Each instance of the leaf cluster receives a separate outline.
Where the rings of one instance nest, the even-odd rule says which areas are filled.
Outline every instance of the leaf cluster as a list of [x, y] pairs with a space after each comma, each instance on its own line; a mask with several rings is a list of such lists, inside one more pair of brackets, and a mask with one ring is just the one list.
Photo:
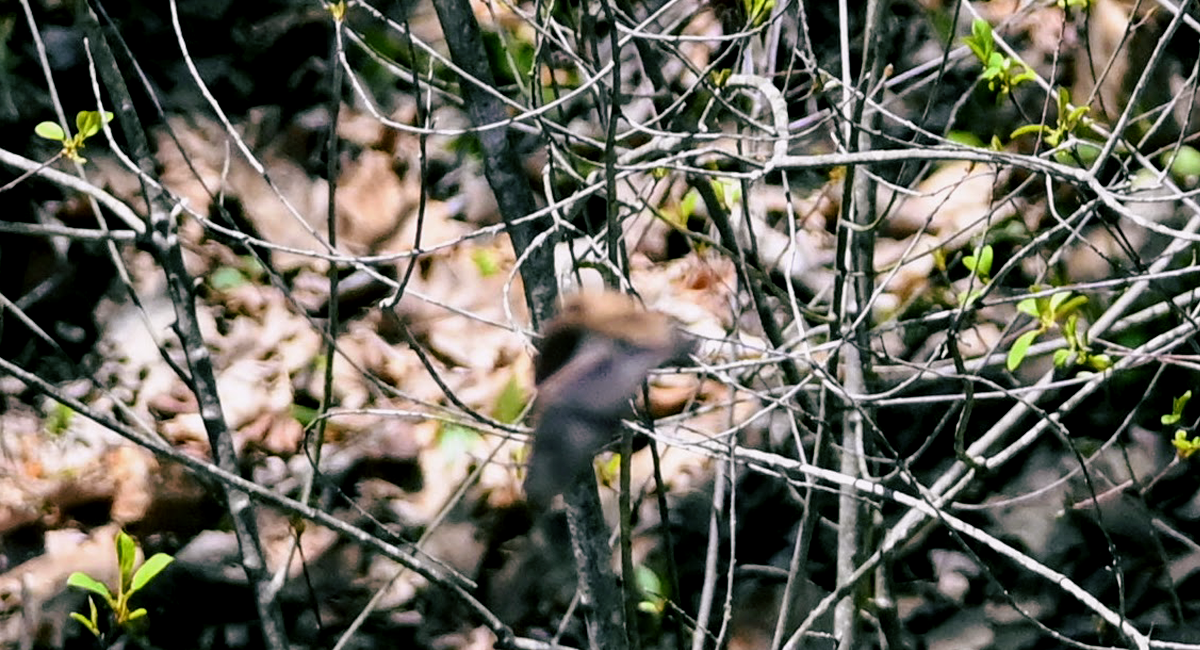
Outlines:
[[114, 113], [105, 111], [103, 115], [97, 111], [82, 111], [76, 114], [76, 125], [77, 131], [74, 136], [69, 136], [58, 123], [47, 121], [40, 122], [35, 128], [35, 133], [42, 138], [61, 142], [63, 147], [60, 154], [78, 163], [85, 163], [86, 159], [79, 153], [83, 148], [86, 140], [100, 131], [103, 125], [113, 119]]
[[[1041, 135], [1042, 139], [1052, 148], [1056, 148], [1066, 141], [1069, 135], [1075, 135], [1080, 126], [1087, 127], [1090, 123], [1086, 116], [1089, 110], [1087, 106], [1076, 107], [1070, 103], [1069, 92], [1064, 88], [1059, 88], [1057, 95], [1057, 124], [1053, 127], [1043, 124], [1032, 124], [1021, 126], [1012, 132], [1009, 139], [1014, 139], [1023, 135], [1036, 133]], [[1077, 152], [1064, 152], [1059, 162], [1068, 163], [1072, 158], [1073, 154], [1078, 154], [1085, 158], [1094, 158], [1100, 149], [1093, 146], [1079, 148]]]
[[990, 90], [996, 93], [996, 104], [1002, 103], [1018, 85], [1035, 78], [1035, 73], [1023, 64], [1014, 61], [1011, 57], [1005, 56], [996, 49], [992, 28], [986, 20], [977, 19], [973, 22], [971, 36], [964, 37], [964, 42], [984, 66], [979, 78], [986, 81]]
[[[117, 625], [130, 631], [136, 631], [139, 624], [144, 621], [147, 612], [145, 608], [131, 608], [130, 599], [154, 579], [175, 559], [171, 556], [163, 553], [158, 553], [146, 560], [135, 571], [134, 566], [137, 554], [137, 546], [133, 539], [123, 531], [119, 531], [115, 539], [117, 559], [119, 570], [119, 585], [115, 594], [102, 582], [83, 572], [73, 572], [68, 579], [68, 585], [86, 590], [102, 597], [112, 612]], [[93, 597], [89, 595], [89, 615], [85, 616], [77, 612], [72, 612], [70, 617], [82, 624], [98, 638], [102, 636], [96, 604]]]
[[1103, 371], [1112, 365], [1107, 355], [1091, 353], [1083, 334], [1078, 330], [1078, 310], [1088, 302], [1087, 296], [1075, 295], [1068, 291], [1060, 291], [1044, 297], [1028, 298], [1018, 302], [1017, 310], [1036, 319], [1036, 327], [1020, 335], [1010, 349], [1006, 364], [1009, 371], [1015, 371], [1025, 358], [1029, 349], [1038, 338], [1056, 327], [1060, 327], [1068, 344], [1067, 348], [1056, 351], [1054, 358], [1056, 367], [1065, 367], [1074, 359], [1075, 364], [1087, 366], [1096, 371]]
[[[1171, 443], [1176, 449], [1177, 456], [1184, 461], [1200, 450], [1200, 436], [1194, 436], [1189, 439], [1187, 431], [1183, 429], [1177, 429]], [[1177, 424], [1182, 418], [1183, 410], [1193, 394], [1189, 390], [1173, 400], [1172, 413], [1162, 415], [1160, 421], [1165, 427]]]

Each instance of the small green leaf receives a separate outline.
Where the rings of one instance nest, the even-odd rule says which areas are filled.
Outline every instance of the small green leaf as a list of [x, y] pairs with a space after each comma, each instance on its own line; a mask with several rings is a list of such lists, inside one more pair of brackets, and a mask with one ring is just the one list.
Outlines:
[[82, 572], [73, 572], [68, 578], [67, 584], [70, 586], [84, 589], [95, 593], [103, 597], [107, 602], [112, 603], [112, 597], [111, 593], [105, 584]]
[[1016, 307], [1019, 312], [1023, 313], [1035, 318], [1039, 318], [1040, 314], [1037, 307], [1037, 302], [1035, 298], [1027, 298], [1020, 301]]
[[972, 22], [972, 35], [981, 43], [992, 43], [992, 32], [989, 21], [978, 18]]
[[76, 117], [76, 123], [79, 137], [82, 139], [87, 139], [99, 132], [102, 128], [103, 124], [113, 119], [113, 113], [107, 111], [102, 115], [96, 111], [80, 111]]
[[1176, 176], [1182, 178], [1200, 176], [1200, 151], [1193, 147], [1186, 145], [1182, 145], [1176, 153], [1171, 165], [1171, 172]]
[[129, 595], [135, 593], [141, 589], [168, 566], [173, 562], [174, 558], [164, 553], [157, 553], [142, 564], [134, 575], [130, 586]]
[[1042, 331], [1038, 330], [1031, 330], [1018, 337], [1011, 348], [1007, 358], [1007, 367], [1010, 372], [1016, 370], [1020, 365], [1027, 354], [1029, 348]]
[[1049, 309], [1052, 314], [1059, 314], [1059, 307], [1066, 299], [1070, 297], [1070, 292], [1058, 292], [1051, 295], [1049, 299]]
[[975, 254], [964, 257], [963, 262], [964, 266], [978, 277], [986, 279], [990, 275], [993, 259], [993, 251], [991, 245], [985, 245], [976, 250]]
[[525, 409], [528, 399], [516, 377], [512, 375], [497, 398], [493, 413], [493, 417], [502, 423], [509, 424], [516, 422]]
[[660, 577], [651, 569], [643, 565], [636, 565], [635, 570], [636, 583], [644, 598], [638, 604], [639, 610], [650, 614], [661, 614], [666, 604], [666, 589]]
[[448, 458], [456, 458], [468, 454], [476, 445], [480, 439], [480, 435], [476, 430], [457, 424], [444, 423], [439, 427], [438, 442], [438, 449]]
[[987, 64], [994, 49], [994, 42], [991, 25], [985, 20], [981, 19], [975, 19], [972, 24], [972, 35], [963, 40], [982, 63]]
[[1186, 431], [1182, 430], [1177, 430], [1175, 437], [1172, 441], [1173, 446], [1177, 449], [1177, 455], [1182, 459], [1186, 460], [1197, 451], [1200, 450], [1200, 437], [1195, 437], [1190, 440], [1187, 437]]
[[120, 581], [120, 593], [127, 593], [133, 574], [133, 567], [136, 560], [137, 550], [136, 544], [132, 538], [122, 530], [116, 535], [116, 544]]
[[651, 569], [643, 565], [637, 565], [635, 569], [636, 583], [639, 589], [644, 593], [660, 597], [664, 595], [663, 583], [657, 574]]
[[1063, 349], [1056, 350], [1053, 357], [1055, 367], [1060, 368], [1064, 368], [1071, 354], [1070, 350], [1066, 348], [1061, 348]]
[[70, 617], [83, 625], [95, 636], [99, 639], [100, 633], [97, 625], [77, 612], [71, 612]]
[[724, 206], [727, 206], [725, 188], [724, 184], [720, 181], [715, 179], [711, 181], [711, 187], [719, 203]]
[[66, 135], [57, 123], [47, 121], [43, 121], [35, 127], [35, 133], [39, 136], [47, 139], [61, 142], [66, 139]]
[[139, 608], [129, 613], [125, 621], [130, 622], [135, 621], [146, 616], [148, 611], [144, 608]]
[[981, 276], [989, 276], [992, 268], [993, 260], [993, 249], [991, 245], [984, 245], [981, 250], [980, 259], [980, 267], [979, 271]]
[[603, 485], [610, 486], [614, 484], [619, 478], [621, 455], [616, 453], [611, 453], [604, 457], [602, 456], [598, 461], [594, 462], [594, 466], [600, 481]]
[[76, 120], [77, 134], [83, 139], [87, 139], [100, 130], [99, 114], [93, 111], [82, 111], [76, 114]]
[[1182, 417], [1183, 411], [1192, 395], [1190, 389], [1172, 401], [1172, 414], [1161, 416], [1160, 420], [1163, 425], [1173, 425], [1179, 422]]
[[1015, 139], [1023, 135], [1034, 133], [1050, 133], [1053, 131], [1048, 126], [1040, 124], [1030, 124], [1019, 127], [1010, 134], [1010, 140]]
[[495, 275], [499, 270], [499, 265], [493, 250], [482, 248], [477, 248], [472, 251], [471, 256], [472, 260], [481, 276], [486, 278]]
[[[1100, 152], [1100, 148], [1092, 144], [1086, 143], [1082, 143], [1074, 147], [1073, 151], [1079, 162], [1081, 162], [1085, 165], [1091, 165], [1098, 157]], [[1077, 164], [1073, 160], [1073, 164]]]
[[292, 417], [303, 426], [307, 428], [315, 421], [318, 415], [318, 411], [314, 408], [296, 404], [291, 404], [290, 411]]
[[228, 291], [237, 288], [246, 284], [247, 280], [240, 269], [230, 266], [223, 266], [214, 270], [209, 279], [209, 283], [212, 288], [221, 291]]
[[1077, 335], [1078, 314], [1070, 314], [1062, 325], [1063, 334], [1066, 339], [1074, 346], [1080, 343], [1076, 337]]
[[1074, 314], [1080, 308], [1088, 302], [1088, 297], [1081, 295], [1077, 295], [1066, 302], [1060, 300], [1057, 305], [1053, 304], [1053, 296], [1052, 299], [1052, 311], [1056, 319], [1060, 319]]
[[44, 419], [43, 424], [45, 432], [52, 437], [57, 438], [67, 433], [70, 429], [75, 418], [76, 412], [69, 407], [60, 403], [55, 403], [51, 410]]
[[1092, 368], [1098, 372], [1103, 372], [1112, 366], [1112, 361], [1110, 356], [1106, 354], [1097, 354], [1089, 356], [1088, 363]]
[[637, 606], [638, 610], [644, 613], [654, 615], [658, 615], [662, 613], [658, 605], [655, 601], [648, 600], [640, 601]]
[[682, 217], [682, 221], [681, 225], [686, 225], [686, 221], [694, 214], [700, 198], [699, 194], [694, 188], [688, 190], [685, 194], [680, 203], [680, 213]]
[[971, 132], [958, 130], [952, 130], [945, 136], [949, 141], [958, 144], [973, 147], [984, 148], [984, 143], [978, 136]]

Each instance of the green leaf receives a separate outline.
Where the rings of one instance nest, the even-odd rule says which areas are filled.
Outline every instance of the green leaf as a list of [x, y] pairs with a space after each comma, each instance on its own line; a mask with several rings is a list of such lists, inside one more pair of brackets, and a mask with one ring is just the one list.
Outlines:
[[246, 284], [247, 280], [240, 269], [230, 266], [223, 266], [214, 270], [209, 279], [209, 283], [212, 288], [221, 291], [228, 291], [237, 288]]
[[980, 257], [980, 266], [979, 273], [983, 276], [989, 276], [992, 268], [993, 260], [993, 248], [989, 245], [984, 245], [981, 250]]
[[954, 130], [949, 132], [946, 136], [949, 141], [958, 144], [973, 147], [984, 148], [984, 143], [977, 135], [968, 131]]
[[1193, 147], [1186, 145], [1182, 145], [1176, 153], [1174, 158], [1171, 162], [1171, 172], [1176, 176], [1182, 178], [1200, 176], [1200, 151]]
[[761, 26], [770, 16], [774, 6], [775, 0], [743, 0], [748, 27], [753, 29]]
[[1062, 325], [1063, 335], [1069, 341], [1074, 348], [1079, 343], [1080, 343], [1076, 337], [1077, 335], [1078, 314], [1071, 314]]
[[111, 604], [112, 600], [111, 593], [105, 584], [82, 572], [73, 572], [68, 578], [67, 584], [70, 586], [84, 589], [102, 596], [105, 600]]
[[657, 573], [648, 567], [639, 564], [635, 568], [636, 583], [640, 591], [646, 594], [661, 597], [665, 595], [663, 583]]
[[1027, 298], [1019, 301], [1016, 308], [1020, 312], [1035, 318], [1039, 318], [1040, 314], [1037, 307], [1037, 301], [1033, 298]]
[[132, 538], [122, 530], [117, 533], [116, 540], [116, 544], [120, 581], [120, 593], [127, 593], [133, 574], [133, 567], [136, 559], [137, 551], [136, 544]]
[[112, 120], [115, 115], [111, 112], [104, 112], [103, 115], [99, 112], [95, 111], [80, 111], [76, 117], [76, 123], [78, 132], [78, 136], [81, 140], [89, 138], [99, 132], [102, 128], [103, 124]]
[[636, 565], [635, 570], [635, 579], [638, 587], [643, 596], [642, 600], [638, 603], [638, 610], [653, 615], [661, 615], [665, 609], [667, 601], [668, 590], [658, 575], [651, 569], [643, 565]]
[[1060, 368], [1065, 367], [1071, 353], [1069, 349], [1063, 347], [1062, 349], [1056, 350], [1053, 357], [1055, 367]]
[[989, 57], [985, 65], [985, 69], [981, 75], [982, 79], [990, 80], [994, 82], [988, 85], [990, 89], [995, 89], [994, 81], [1002, 76], [1012, 62], [997, 52], [992, 52]]
[[1190, 389], [1172, 401], [1172, 414], [1161, 416], [1160, 420], [1163, 425], [1173, 425], [1179, 422], [1182, 417], [1183, 411], [1192, 395]]
[[131, 595], [141, 589], [168, 566], [173, 562], [174, 558], [164, 553], [157, 553], [142, 564], [134, 575], [132, 581], [129, 592], [130, 596]]
[[1098, 354], [1089, 356], [1088, 363], [1092, 368], [1098, 372], [1103, 372], [1112, 366], [1112, 361], [1108, 354]]
[[1010, 134], [1010, 140], [1027, 134], [1044, 132], [1049, 133], [1053, 131], [1048, 126], [1040, 124], [1030, 124], [1019, 127]]
[[44, 430], [51, 437], [57, 438], [65, 434], [69, 431], [74, 420], [76, 413], [69, 407], [60, 403], [54, 403], [54, 405], [43, 421]]
[[493, 250], [482, 248], [475, 248], [471, 254], [471, 258], [481, 276], [486, 278], [494, 275], [498, 272], [500, 268]]
[[129, 613], [125, 621], [130, 622], [135, 621], [146, 616], [148, 611], [144, 608], [139, 608]]
[[1011, 348], [1007, 358], [1007, 367], [1010, 372], [1016, 370], [1020, 365], [1027, 354], [1029, 348], [1042, 331], [1038, 330], [1031, 330], [1018, 337]]
[[290, 412], [292, 417], [303, 426], [307, 428], [315, 421], [318, 415], [318, 410], [314, 408], [296, 404], [290, 405]]
[[[638, 610], [644, 613], [654, 615], [660, 615], [662, 612], [658, 603], [650, 600], [644, 600], [639, 602], [637, 606]], [[665, 600], [663, 604], [665, 606]]]
[[[1100, 148], [1092, 144], [1086, 143], [1082, 143], [1074, 146], [1073, 150], [1075, 155], [1072, 160], [1072, 165], [1078, 165], [1080, 161], [1084, 165], [1091, 165], [1098, 157], [1100, 152]], [[1078, 163], [1073, 159], [1077, 157]]]
[[978, 277], [986, 279], [990, 275], [993, 259], [993, 251], [991, 245], [985, 245], [976, 250], [975, 254], [964, 257], [963, 262], [964, 266]]
[[66, 139], [66, 135], [57, 123], [47, 121], [43, 121], [35, 127], [35, 133], [39, 136], [47, 139], [61, 142]]
[[1088, 298], [1082, 295], [1078, 295], [1065, 302], [1059, 300], [1057, 304], [1054, 303], [1054, 298], [1061, 294], [1056, 294], [1051, 298], [1052, 303], [1051, 308], [1055, 319], [1063, 318], [1071, 315], [1088, 302]]
[[98, 627], [96, 624], [86, 618], [81, 614], [77, 612], [71, 612], [70, 617], [85, 626], [92, 634], [98, 638], [100, 635]]
[[98, 113], [94, 111], [82, 111], [76, 114], [76, 121], [77, 133], [81, 139], [89, 138], [100, 130], [100, 118]]
[[1018, 65], [1019, 69], [1024, 70], [1018, 74], [1011, 75], [1008, 81], [1010, 87], [1015, 87], [1026, 81], [1030, 81], [1036, 78], [1036, 74], [1031, 70], [1023, 65]]
[[439, 427], [438, 442], [438, 449], [448, 458], [455, 458], [469, 453], [480, 439], [480, 434], [475, 430], [458, 424], [444, 423]]
[[1173, 446], [1177, 449], [1177, 453], [1180, 458], [1186, 460], [1197, 451], [1200, 450], [1200, 437], [1196, 437], [1188, 441], [1186, 430], [1177, 430], [1175, 437], [1172, 441]]
[[713, 191], [719, 203], [723, 206], [728, 207], [725, 195], [725, 186], [721, 181], [713, 179], [710, 183]]
[[497, 398], [493, 413], [493, 417], [502, 423], [509, 424], [516, 422], [523, 412], [528, 401], [526, 394], [516, 377], [512, 375]]
[[680, 203], [680, 213], [682, 217], [682, 223], [679, 225], [686, 225], [686, 221], [693, 215], [700, 199], [699, 193], [693, 188], [686, 192]]
[[990, 24], [986, 20], [980, 19], [975, 19], [972, 24], [972, 35], [964, 39], [964, 41], [972, 51], [981, 63], [987, 64], [994, 49], [994, 41]]
[[1049, 311], [1053, 314], [1057, 314], [1060, 303], [1061, 304], [1070, 296], [1070, 292], [1058, 292], [1051, 295], [1049, 299]]

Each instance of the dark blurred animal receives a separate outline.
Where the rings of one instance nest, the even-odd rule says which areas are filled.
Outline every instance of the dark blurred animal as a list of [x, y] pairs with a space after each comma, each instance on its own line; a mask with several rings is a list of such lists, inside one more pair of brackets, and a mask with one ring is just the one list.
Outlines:
[[534, 371], [539, 391], [533, 408], [536, 424], [525, 486], [528, 501], [541, 509], [590, 470], [592, 458], [618, 434], [622, 418], [634, 415], [630, 400], [637, 395], [650, 370], [669, 361], [684, 360], [692, 347], [666, 315], [644, 310], [632, 297], [613, 292], [578, 294], [567, 299], [560, 313], [545, 326]]

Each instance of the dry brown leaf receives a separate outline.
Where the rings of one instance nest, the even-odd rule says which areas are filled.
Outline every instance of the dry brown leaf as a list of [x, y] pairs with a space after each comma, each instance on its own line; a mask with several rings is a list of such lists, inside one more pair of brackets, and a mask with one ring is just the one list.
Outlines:
[[352, 253], [359, 254], [375, 251], [377, 246], [387, 240], [400, 228], [411, 207], [415, 206], [420, 189], [415, 183], [416, 175], [410, 173], [408, 182], [402, 181], [393, 170], [393, 157], [387, 153], [369, 149], [361, 152], [357, 158], [346, 165], [342, 172], [336, 197], [339, 244]]
[[1014, 215], [1014, 208], [1008, 203], [994, 207], [992, 199], [994, 188], [1005, 183], [1007, 172], [997, 173], [994, 167], [958, 161], [941, 165], [914, 189], [916, 195], [894, 196], [887, 190], [881, 190], [879, 205], [884, 206], [894, 200], [896, 205], [885, 223], [889, 236], [905, 237], [922, 231], [936, 236], [940, 244], [950, 250], [963, 246], [990, 224], [999, 223]]

